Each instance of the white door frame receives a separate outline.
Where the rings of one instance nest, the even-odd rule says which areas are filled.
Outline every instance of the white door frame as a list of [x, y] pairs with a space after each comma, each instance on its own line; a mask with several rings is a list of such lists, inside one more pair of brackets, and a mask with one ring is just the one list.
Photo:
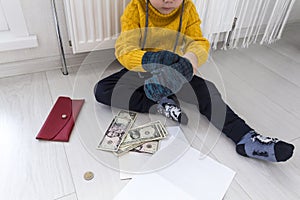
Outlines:
[[37, 47], [38, 45], [37, 39], [36, 35], [30, 35], [27, 28], [21, 5], [19, 0], [0, 0], [0, 5], [2, 9], [2, 15], [0, 15], [1, 18], [0, 21], [4, 24], [6, 20], [7, 27], [5, 31], [4, 26], [3, 24], [3, 30], [0, 30], [0, 51], [4, 51], [20, 49], [27, 48]]

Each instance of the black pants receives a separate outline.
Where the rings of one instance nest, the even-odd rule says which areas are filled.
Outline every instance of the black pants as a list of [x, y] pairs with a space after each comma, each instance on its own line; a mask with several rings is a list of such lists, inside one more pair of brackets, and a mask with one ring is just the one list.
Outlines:
[[[242, 137], [252, 129], [236, 114], [232, 110], [222, 99], [220, 94], [213, 83], [195, 75], [190, 82], [185, 84], [180, 91], [176, 94], [176, 98], [181, 100], [198, 106], [200, 113], [207, 117], [207, 118], [213, 125], [224, 133], [236, 143], [238, 143]], [[111, 106], [143, 113], [148, 112], [151, 107], [157, 103], [147, 98], [143, 88], [145, 79], [151, 77], [151, 73], [139, 73], [122, 69], [122, 70], [107, 77], [99, 81], [94, 88], [95, 97], [98, 102]]]

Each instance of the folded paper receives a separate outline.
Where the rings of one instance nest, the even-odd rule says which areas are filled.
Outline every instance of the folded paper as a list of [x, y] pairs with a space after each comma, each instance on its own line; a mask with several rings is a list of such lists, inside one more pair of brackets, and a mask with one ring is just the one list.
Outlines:
[[[140, 199], [147, 200], [181, 199], [188, 200], [209, 199], [222, 200], [234, 177], [235, 172], [224, 165], [219, 163], [208, 156], [204, 155], [199, 151], [191, 147], [180, 127], [167, 127], [169, 138], [161, 141], [160, 149], [150, 157], [147, 158], [141, 154], [132, 154], [136, 152], [131, 152], [119, 158], [121, 172], [120, 179], [131, 179], [127, 185], [115, 196], [114, 200], [121, 200], [125, 199], [136, 200]], [[132, 164], [133, 159], [139, 159], [135, 162], [136, 166]], [[168, 164], [164, 161], [170, 158]], [[185, 151], [180, 154], [183, 149]], [[148, 191], [150, 187], [151, 192]]]
[[77, 117], [79, 113], [84, 102], [84, 99], [74, 100], [68, 97], [64, 97], [60, 96], [55, 103], [50, 112], [41, 129], [36, 137], [36, 139], [56, 141], [61, 141], [65, 142], [69, 141], [70, 136], [75, 123]]

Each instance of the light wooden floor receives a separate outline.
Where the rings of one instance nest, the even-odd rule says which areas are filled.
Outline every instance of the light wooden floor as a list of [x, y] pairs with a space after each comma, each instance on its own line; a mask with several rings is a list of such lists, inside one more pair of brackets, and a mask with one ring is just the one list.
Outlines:
[[[110, 157], [106, 153], [101, 153], [95, 148], [109, 122], [117, 111], [96, 103], [92, 94], [94, 85], [101, 75], [110, 74], [112, 69], [103, 70], [113, 61], [112, 51], [106, 51], [104, 55], [92, 55], [87, 61], [98, 58], [100, 62], [85, 64], [79, 69], [70, 69], [70, 76], [64, 76], [57, 70], [0, 79], [0, 193], [0, 199], [11, 200], [92, 200], [96, 199], [110, 200], [126, 185], [127, 181], [119, 181], [119, 172], [111, 168], [117, 168], [117, 160]], [[288, 26], [281, 40], [269, 46], [254, 45], [247, 49], [241, 49], [213, 52], [210, 60], [200, 70], [201, 75], [210, 80], [214, 81], [228, 104], [254, 128], [262, 134], [273, 136], [292, 142], [296, 147], [296, 151], [292, 159], [284, 163], [269, 163], [243, 157], [236, 154], [233, 143], [213, 128], [209, 129], [209, 124], [198, 115], [193, 106], [183, 104], [186, 110], [190, 115], [190, 127], [182, 127], [188, 136], [197, 130], [197, 136], [193, 142], [193, 146], [223, 164], [236, 171], [236, 175], [224, 199], [286, 199], [293, 200], [300, 199], [300, 157], [298, 151], [300, 145], [300, 24], [293, 24]], [[76, 98], [85, 98], [86, 102], [77, 121], [69, 143], [37, 141], [35, 137], [57, 97], [62, 95], [66, 95]], [[87, 171], [92, 171], [96, 176], [90, 181], [84, 181], [83, 174]], [[158, 116], [141, 115], [137, 123], [153, 120]]]

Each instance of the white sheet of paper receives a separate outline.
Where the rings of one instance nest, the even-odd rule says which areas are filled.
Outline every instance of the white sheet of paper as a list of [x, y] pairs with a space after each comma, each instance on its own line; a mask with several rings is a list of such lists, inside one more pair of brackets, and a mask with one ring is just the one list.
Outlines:
[[151, 158], [151, 155], [141, 153], [133, 152], [129, 152], [120, 157], [119, 158], [120, 177], [121, 180], [131, 179], [134, 175], [140, 172], [140, 170], [145, 163]]
[[200, 157], [200, 152], [194, 148], [190, 148], [177, 162], [162, 170], [156, 173], [161, 176], [181, 189], [186, 193], [198, 199], [222, 199], [224, 196], [234, 177], [235, 172], [229, 168], [217, 162], [209, 157]]
[[[122, 180], [128, 179], [132, 178], [135, 174], [142, 172], [141, 168], [143, 167], [145, 163], [149, 161], [150, 158], [151, 160], [152, 155], [141, 153], [133, 152], [129, 152], [119, 157], [120, 178]], [[175, 139], [178, 140], [182, 140], [186, 142], [186, 146], [188, 143], [185, 138], [185, 137], [182, 132], [178, 126], [173, 126], [175, 127], [167, 127], [168, 135], [169, 136], [165, 139], [160, 141], [159, 150], [154, 154], [158, 154], [160, 150], [161, 151], [162, 151], [172, 143], [173, 143]]]
[[144, 199], [148, 200], [183, 199], [211, 199], [215, 200], [223, 198], [234, 176], [235, 172], [221, 164], [208, 157], [199, 160], [200, 152], [192, 148], [190, 148], [180, 159], [168, 167], [159, 171], [147, 174], [139, 175], [134, 176], [132, 179], [115, 198], [115, 200], [131, 199], [132, 200]]
[[128, 183], [125, 187], [113, 200], [166, 200], [171, 199], [178, 200], [176, 199], [185, 200], [197, 200], [192, 197], [170, 182], [166, 179], [159, 175], [155, 173], [143, 175], [139, 178], [135, 178]]
[[[203, 157], [199, 151], [193, 148], [189, 148], [187, 151], [171, 164], [162, 169], [154, 171], [150, 173], [137, 175], [133, 176], [132, 180], [126, 185], [116, 197], [115, 200], [128, 199], [144, 199], [148, 200], [159, 199], [165, 200], [166, 199], [222, 199], [226, 192], [234, 176], [235, 172], [221, 164], [208, 157]], [[148, 160], [147, 164], [147, 168], [151, 169], [153, 166], [156, 167], [158, 163], [162, 161], [161, 156], [165, 150], [169, 150], [168, 145], [173, 145], [177, 147], [174, 152], [181, 147], [185, 147], [187, 141], [184, 141], [183, 134], [173, 128], [169, 133], [171, 132], [175, 135], [173, 141], [168, 144]], [[165, 153], [170, 154], [168, 151]]]

